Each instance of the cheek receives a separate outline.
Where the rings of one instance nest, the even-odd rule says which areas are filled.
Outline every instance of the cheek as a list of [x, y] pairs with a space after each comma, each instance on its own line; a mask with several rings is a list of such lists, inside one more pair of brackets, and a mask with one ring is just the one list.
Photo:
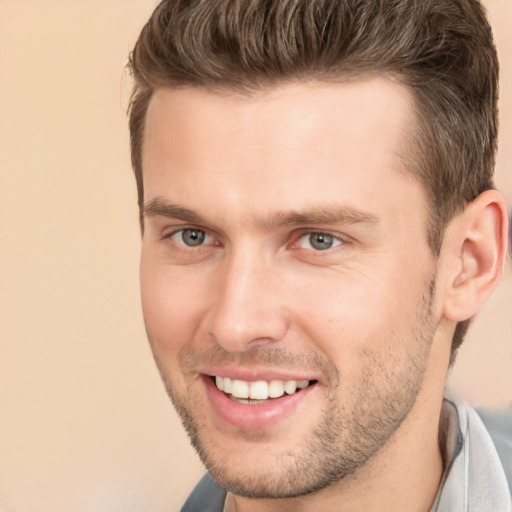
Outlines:
[[356, 369], [365, 361], [368, 351], [390, 352], [405, 349], [402, 345], [411, 335], [427, 289], [426, 281], [417, 277], [415, 282], [407, 279], [397, 266], [387, 268], [385, 272], [364, 273], [356, 272], [334, 275], [329, 279], [307, 283], [294, 293], [297, 306], [295, 316], [301, 328], [308, 336], [339, 368]]
[[192, 273], [180, 273], [143, 251], [141, 259], [140, 273], [142, 305], [148, 337], [155, 355], [175, 360], [183, 347], [190, 344], [198, 327], [204, 300], [207, 294], [199, 282], [199, 278]]

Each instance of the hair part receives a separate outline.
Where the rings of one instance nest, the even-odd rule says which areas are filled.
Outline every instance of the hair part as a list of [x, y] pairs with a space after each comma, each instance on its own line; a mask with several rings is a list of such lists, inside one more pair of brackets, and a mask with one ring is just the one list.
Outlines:
[[[483, 7], [478, 0], [215, 0], [164, 0], [157, 7], [143, 29], [130, 57], [129, 68], [135, 81], [129, 110], [132, 163], [137, 183], [141, 228], [144, 196], [142, 173], [142, 151], [146, 112], [153, 93], [160, 88], [199, 87], [214, 91], [250, 94], [288, 82], [310, 80], [333, 82], [380, 72], [392, 77], [411, 88], [415, 101], [416, 126], [411, 127], [409, 153], [406, 157], [409, 169], [423, 184], [429, 208], [428, 242], [435, 257], [439, 254], [446, 225], [454, 215], [485, 190], [492, 188], [497, 134], [498, 63], [490, 27]], [[469, 320], [457, 325], [452, 344], [452, 363], [469, 324]]]

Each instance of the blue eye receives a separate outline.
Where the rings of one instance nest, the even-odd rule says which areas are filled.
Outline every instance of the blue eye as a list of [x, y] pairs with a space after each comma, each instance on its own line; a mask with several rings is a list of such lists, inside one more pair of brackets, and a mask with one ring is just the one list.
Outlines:
[[298, 241], [298, 245], [302, 248], [307, 249], [311, 249], [317, 251], [324, 251], [340, 245], [341, 245], [342, 241], [332, 235], [325, 233], [317, 232], [312, 233], [307, 233], [300, 237]]
[[190, 247], [197, 247], [202, 245], [206, 242], [210, 242], [211, 237], [202, 230], [190, 228], [186, 228], [178, 231], [172, 234], [171, 238], [178, 243]]

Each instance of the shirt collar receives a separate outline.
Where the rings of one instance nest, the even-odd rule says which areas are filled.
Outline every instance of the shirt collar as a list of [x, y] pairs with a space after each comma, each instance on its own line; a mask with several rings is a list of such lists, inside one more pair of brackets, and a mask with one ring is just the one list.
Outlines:
[[442, 512], [451, 511], [464, 512], [497, 511], [512, 512], [510, 495], [503, 468], [501, 464], [492, 441], [476, 412], [464, 404], [451, 399], [444, 399], [441, 421], [441, 432], [444, 443], [441, 444], [445, 470], [439, 489], [430, 512]]

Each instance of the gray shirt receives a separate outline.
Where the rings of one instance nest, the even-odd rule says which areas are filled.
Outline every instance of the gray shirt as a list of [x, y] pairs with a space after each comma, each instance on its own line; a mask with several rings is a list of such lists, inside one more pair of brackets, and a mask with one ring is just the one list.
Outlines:
[[[493, 414], [488, 411], [481, 416], [486, 420], [489, 430], [487, 430], [478, 414], [465, 404], [453, 400], [445, 399], [443, 406], [443, 420], [446, 426], [446, 437], [444, 459], [446, 468], [436, 497], [430, 512], [511, 512], [511, 493], [507, 477], [511, 477], [512, 453], [512, 423], [504, 421], [511, 413], [510, 411]], [[494, 443], [490, 434], [495, 435]], [[499, 456], [496, 448], [500, 449]]]

